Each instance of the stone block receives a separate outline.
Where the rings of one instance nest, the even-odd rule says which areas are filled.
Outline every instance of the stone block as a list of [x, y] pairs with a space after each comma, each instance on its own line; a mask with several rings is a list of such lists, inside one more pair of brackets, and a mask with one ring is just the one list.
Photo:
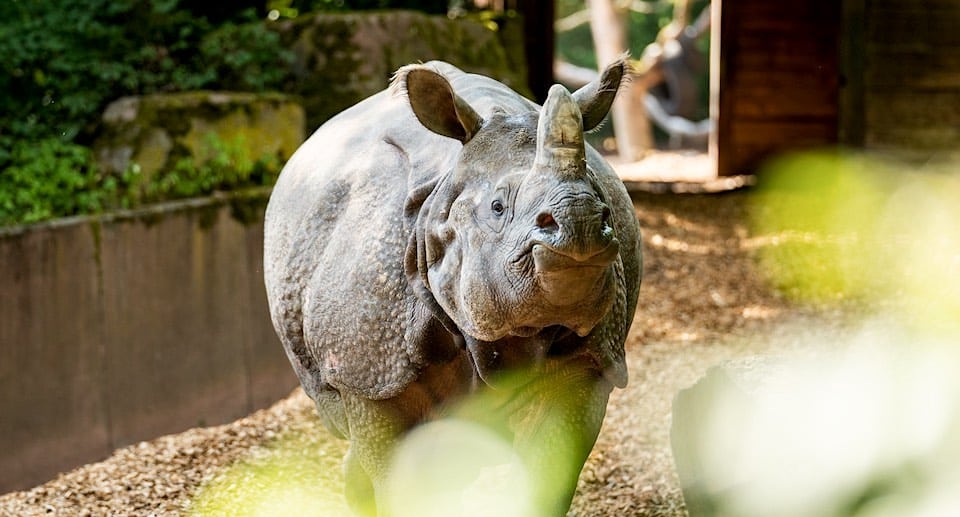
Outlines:
[[302, 97], [306, 111], [308, 133], [344, 109], [387, 87], [393, 73], [403, 65], [434, 60], [445, 60], [466, 71], [491, 76], [525, 95], [530, 96], [526, 73], [527, 68], [522, 35], [522, 21], [518, 18], [508, 18], [494, 31], [492, 25], [465, 18], [452, 19], [410, 11], [396, 10], [368, 13], [326, 13], [303, 16], [275, 25], [285, 45], [293, 50], [296, 57], [293, 66], [294, 82], [286, 91]]
[[117, 174], [136, 164], [144, 178], [173, 167], [179, 159], [190, 158], [200, 165], [214, 156], [218, 145], [229, 145], [232, 152], [241, 152], [239, 158], [253, 163], [268, 156], [285, 161], [304, 140], [304, 111], [298, 103], [285, 95], [203, 91], [127, 97], [116, 100], [107, 107], [102, 117], [100, 132], [94, 144], [95, 156], [103, 172]]

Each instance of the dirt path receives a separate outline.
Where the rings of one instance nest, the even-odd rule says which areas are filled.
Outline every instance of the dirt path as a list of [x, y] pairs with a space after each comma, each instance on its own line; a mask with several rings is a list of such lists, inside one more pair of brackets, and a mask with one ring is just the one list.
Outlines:
[[[759, 241], [750, 237], [745, 213], [746, 192], [702, 196], [636, 195], [635, 202], [643, 230], [645, 270], [637, 316], [627, 344], [630, 386], [614, 393], [597, 446], [584, 468], [571, 516], [638, 516], [685, 515], [669, 449], [670, 404], [675, 391], [691, 384], [710, 366], [725, 359], [759, 352], [782, 345], [782, 326], [792, 321], [832, 317], [789, 306], [765, 285], [752, 259]], [[340, 513], [340, 462], [346, 443], [333, 439], [318, 423], [309, 400], [298, 390], [274, 406], [228, 425], [191, 430], [122, 449], [103, 462], [86, 465], [33, 489], [0, 496], [0, 515], [150, 515], [175, 515], [199, 509], [228, 512], [215, 502], [194, 500], [201, 486], [214, 480], [226, 498], [243, 506], [244, 490], [275, 491], [274, 480], [284, 478], [282, 501], [295, 506], [304, 492], [314, 494], [308, 503], [322, 516]], [[238, 462], [251, 468], [230, 469]]]

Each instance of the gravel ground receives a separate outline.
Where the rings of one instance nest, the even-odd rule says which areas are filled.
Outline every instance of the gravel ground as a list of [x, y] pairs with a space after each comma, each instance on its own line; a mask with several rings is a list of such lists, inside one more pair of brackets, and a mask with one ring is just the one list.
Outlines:
[[[745, 212], [746, 191], [721, 194], [692, 196], [635, 194], [635, 202], [643, 230], [645, 269], [637, 315], [627, 343], [630, 385], [613, 394], [599, 440], [583, 471], [570, 515], [583, 516], [683, 516], [685, 512], [669, 449], [670, 403], [675, 392], [694, 383], [708, 367], [723, 360], [785, 348], [794, 337], [793, 329], [809, 329], [841, 321], [840, 313], [792, 306], [770, 289], [755, 266], [755, 253], [766, 241], [749, 233]], [[232, 514], [245, 505], [246, 492], [284, 489], [281, 499], [292, 505], [305, 501], [321, 516], [342, 513], [340, 460], [347, 444], [331, 437], [319, 423], [306, 396], [299, 389], [273, 406], [225, 426], [193, 429], [121, 449], [102, 462], [85, 465], [33, 489], [0, 496], [0, 515], [125, 515]], [[303, 514], [283, 507], [268, 507], [280, 514]], [[239, 505], [230, 510], [220, 504], [226, 499]], [[216, 487], [216, 491], [200, 490], [205, 485]]]

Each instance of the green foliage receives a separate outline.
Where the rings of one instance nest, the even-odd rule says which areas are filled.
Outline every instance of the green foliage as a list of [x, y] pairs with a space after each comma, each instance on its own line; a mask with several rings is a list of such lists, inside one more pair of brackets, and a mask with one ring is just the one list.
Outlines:
[[123, 65], [109, 55], [117, 48], [111, 44], [122, 40], [122, 27], [109, 22], [125, 13], [126, 6], [121, 2], [92, 0], [87, 8], [85, 0], [53, 0], [49, 2], [13, 2], [0, 22], [0, 89], [8, 93], [0, 98], [0, 126], [4, 147], [12, 147], [12, 139], [56, 136], [71, 141], [83, 128], [85, 116], [98, 108], [111, 84], [121, 79]]
[[19, 140], [10, 153], [9, 166], [0, 173], [0, 226], [21, 223], [31, 223], [58, 217], [95, 213], [118, 208], [132, 208], [145, 203], [205, 195], [218, 191], [274, 184], [281, 168], [279, 157], [268, 155], [253, 160], [248, 157], [246, 143], [241, 139], [225, 142], [212, 133], [208, 138], [202, 154], [208, 158], [204, 162], [189, 157], [179, 160], [172, 169], [144, 179], [136, 164], [119, 176], [103, 174], [94, 164], [89, 148], [50, 137], [33, 143]]
[[409, 9], [434, 14], [446, 14], [450, 3], [448, 0], [268, 0], [267, 5], [268, 11], [275, 11], [279, 16], [293, 18], [301, 13], [318, 11], [333, 12], [360, 10], [393, 9]]
[[820, 152], [781, 157], [764, 169], [752, 207], [754, 231], [760, 241], [770, 243], [760, 251], [760, 262], [774, 285], [795, 299], [820, 303], [842, 300], [895, 304], [910, 324], [926, 330], [939, 329], [960, 332], [960, 259], [960, 208], [955, 201], [960, 197], [957, 162], [929, 162], [919, 169], [887, 159], [833, 152]]
[[[639, 57], [646, 46], [655, 41], [660, 30], [672, 21], [673, 1], [662, 1], [660, 2], [643, 2], [652, 4], [653, 13], [639, 13], [631, 10], [628, 17], [628, 26], [629, 50], [632, 56]], [[569, 31], [556, 33], [556, 51], [558, 56], [568, 62], [587, 68], [596, 69], [597, 66], [590, 25], [583, 24]], [[587, 8], [585, 0], [557, 0], [557, 17], [564, 17]], [[691, 12], [696, 15], [704, 2], [693, 2]]]
[[0, 137], [11, 139], [55, 136], [71, 141], [91, 124], [108, 101], [125, 95], [166, 91], [182, 91], [201, 88], [259, 91], [278, 88], [283, 81], [293, 53], [281, 48], [279, 38], [249, 11], [240, 16], [240, 23], [228, 22], [216, 28], [178, 6], [179, 0], [47, 0], [43, 2], [13, 2], [11, 16], [0, 19], [0, 88], [9, 93], [0, 100]]
[[280, 89], [288, 74], [289, 66], [294, 58], [293, 52], [282, 47], [279, 34], [271, 30], [262, 22], [253, 20], [253, 12], [249, 11], [245, 14], [249, 21], [239, 24], [229, 22], [206, 34], [199, 43], [201, 59], [205, 65], [204, 72], [210, 81], [202, 87], [215, 86], [220, 89], [257, 92]]
[[192, 157], [181, 158], [170, 170], [159, 172], [144, 185], [142, 201], [150, 202], [159, 200], [192, 197], [206, 195], [219, 190], [228, 190], [240, 187], [273, 185], [281, 167], [280, 161], [276, 156], [266, 155], [254, 161], [248, 157], [246, 143], [242, 137], [232, 141], [224, 141], [215, 134], [211, 133], [206, 136], [205, 147], [201, 155], [206, 156], [207, 160], [198, 160]]
[[129, 182], [129, 178], [103, 178], [92, 164], [91, 151], [86, 147], [61, 141], [53, 137], [31, 143], [20, 140], [10, 152], [12, 165], [6, 168], [0, 175], [0, 225], [35, 222], [54, 217], [99, 211], [109, 206], [119, 204], [119, 192]]
[[31, 221], [125, 204], [113, 189], [122, 188], [123, 178], [99, 178], [89, 150], [77, 145], [87, 143], [107, 102], [126, 95], [208, 88], [250, 91], [278, 90], [286, 79], [293, 52], [282, 48], [278, 37], [249, 9], [216, 26], [182, 6], [181, 0], [12, 0], [0, 20], [0, 98], [0, 224]]

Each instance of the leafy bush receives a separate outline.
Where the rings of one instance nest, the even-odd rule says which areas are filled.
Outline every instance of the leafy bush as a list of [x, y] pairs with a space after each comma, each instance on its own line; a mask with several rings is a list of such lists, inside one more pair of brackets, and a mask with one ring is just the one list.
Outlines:
[[49, 7], [44, 2], [16, 2], [7, 6], [7, 14], [0, 23], [0, 89], [8, 93], [0, 99], [0, 130], [9, 149], [12, 139], [54, 136], [71, 141], [82, 129], [86, 116], [98, 108], [111, 87], [123, 77], [123, 65], [110, 55], [117, 47], [113, 44], [122, 40], [122, 27], [108, 22], [122, 14], [123, 3], [104, 0], [91, 0], [89, 8], [83, 6], [85, 0], [51, 0]]
[[191, 157], [181, 158], [171, 170], [163, 171], [146, 183], [143, 188], [143, 201], [151, 201], [199, 196], [206, 195], [218, 190], [228, 190], [245, 186], [260, 186], [273, 185], [282, 166], [276, 156], [266, 155], [254, 161], [248, 157], [246, 142], [241, 138], [231, 141], [224, 141], [215, 134], [210, 132], [205, 139], [205, 148], [200, 154], [210, 157], [206, 160], [199, 162]]
[[129, 201], [112, 189], [121, 188], [125, 178], [99, 176], [90, 151], [80, 145], [88, 143], [102, 111], [109, 101], [127, 95], [206, 88], [257, 91], [280, 89], [294, 55], [281, 47], [278, 35], [270, 31], [252, 10], [243, 11], [216, 27], [181, 5], [181, 0], [48, 0], [9, 2], [0, 21], [0, 92], [0, 158], [0, 224], [34, 221], [50, 217], [99, 210]]
[[34, 222], [54, 217], [99, 211], [108, 206], [120, 205], [119, 194], [127, 178], [102, 178], [92, 163], [91, 150], [78, 144], [65, 143], [54, 137], [31, 143], [21, 141], [12, 149], [11, 158], [16, 165], [7, 167], [0, 175], [0, 225]]
[[[0, 110], [0, 225], [128, 206], [146, 201], [205, 194], [217, 189], [272, 183], [280, 165], [275, 159], [264, 159], [252, 164], [239, 162], [232, 143], [212, 142], [214, 159], [200, 163], [186, 159], [143, 184], [133, 171], [113, 176], [99, 172], [86, 145], [91, 141], [100, 115], [108, 102], [127, 95], [206, 89], [219, 89], [257, 92], [280, 89], [287, 79], [294, 53], [282, 47], [278, 33], [271, 31], [252, 6], [265, 4], [251, 0], [219, 4], [170, 0], [9, 0], [0, 23]], [[447, 0], [271, 0], [266, 6], [281, 6], [286, 17], [310, 10], [411, 8], [437, 13], [446, 12]]]
[[0, 100], [0, 135], [8, 139], [54, 136], [71, 141], [91, 124], [108, 101], [125, 95], [163, 91], [182, 91], [201, 88], [228, 88], [257, 91], [279, 88], [293, 54], [280, 46], [279, 37], [268, 30], [251, 10], [238, 15], [239, 23], [229, 22], [215, 29], [203, 18], [196, 18], [188, 11], [178, 7], [179, 0], [46, 0], [42, 2], [13, 2], [9, 16], [0, 19], [0, 88], [9, 93]]
[[52, 138], [30, 143], [20, 140], [10, 153], [13, 164], [0, 173], [0, 226], [21, 223], [32, 223], [52, 218], [91, 213], [118, 208], [131, 208], [144, 203], [207, 195], [219, 190], [229, 190], [247, 187], [273, 185], [282, 165], [277, 156], [266, 155], [255, 160], [248, 158], [246, 142], [241, 139], [224, 141], [214, 134], [209, 134], [202, 154], [210, 158], [204, 161], [188, 158], [180, 159], [171, 170], [161, 172], [149, 178], [142, 178], [136, 165], [119, 176], [103, 175], [94, 164], [89, 148]]
[[411, 9], [433, 14], [446, 14], [450, 4], [450, 0], [268, 0], [267, 9], [285, 17], [296, 17], [299, 13], [319, 11], [334, 12], [352, 10], [400, 9]]
[[260, 92], [280, 89], [289, 74], [289, 65], [293, 62], [294, 56], [292, 50], [282, 48], [279, 33], [269, 30], [263, 21], [253, 21], [253, 12], [249, 11], [245, 14], [249, 21], [238, 24], [229, 22], [204, 35], [199, 45], [201, 61], [210, 80], [203, 87], [215, 86], [219, 89]]

